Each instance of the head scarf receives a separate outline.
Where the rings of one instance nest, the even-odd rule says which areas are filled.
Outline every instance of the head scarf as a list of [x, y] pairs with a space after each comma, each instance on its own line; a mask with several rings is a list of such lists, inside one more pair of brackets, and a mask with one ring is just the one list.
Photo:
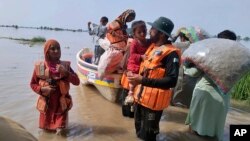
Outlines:
[[59, 76], [59, 74], [56, 70], [56, 64], [51, 62], [50, 61], [49, 57], [48, 52], [51, 47], [55, 46], [60, 48], [60, 46], [59, 42], [53, 39], [49, 39], [51, 40], [46, 41], [44, 45], [44, 54], [46, 65], [49, 69], [51, 75], [52, 74], [56, 76]]
[[125, 11], [117, 18], [116, 17], [116, 21], [119, 21], [122, 25], [126, 25], [126, 23], [127, 17], [133, 14], [134, 15], [136, 15], [135, 11], [131, 9], [129, 9]]
[[47, 40], [44, 45], [44, 53], [45, 61], [49, 61], [47, 62], [51, 61], [49, 59], [48, 52], [50, 48], [50, 47], [55, 46], [60, 48], [60, 46], [59, 42], [53, 39], [49, 39], [51, 40]]
[[180, 31], [182, 33], [188, 38], [191, 43], [192, 43], [205, 39], [209, 38], [210, 36], [206, 31], [199, 27], [195, 27], [191, 26], [192, 27], [185, 28], [181, 28]]

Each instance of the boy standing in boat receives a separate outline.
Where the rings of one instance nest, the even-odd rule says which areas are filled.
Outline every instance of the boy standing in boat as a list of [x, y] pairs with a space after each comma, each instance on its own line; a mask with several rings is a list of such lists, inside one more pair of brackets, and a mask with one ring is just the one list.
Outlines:
[[92, 30], [90, 26], [91, 24], [91, 22], [88, 22], [88, 27], [89, 35], [93, 35], [96, 36], [94, 41], [95, 45], [95, 49], [94, 52], [95, 56], [94, 63], [96, 65], [98, 65], [100, 58], [100, 57], [104, 52], [105, 50], [99, 45], [98, 41], [100, 38], [104, 38], [106, 34], [107, 29], [106, 25], [108, 22], [108, 18], [104, 16], [102, 17], [101, 17], [100, 21], [100, 25], [98, 25], [92, 24], [93, 28]]

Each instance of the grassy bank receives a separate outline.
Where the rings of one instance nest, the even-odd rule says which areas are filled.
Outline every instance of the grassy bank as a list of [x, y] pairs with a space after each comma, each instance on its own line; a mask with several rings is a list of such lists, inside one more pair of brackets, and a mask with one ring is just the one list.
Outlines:
[[241, 109], [245, 111], [246, 111], [250, 112], [250, 72], [242, 78], [234, 87], [231, 94], [232, 99], [231, 101], [231, 105], [236, 108]]
[[233, 99], [240, 100], [241, 100], [245, 101], [245, 99], [250, 106], [250, 72], [242, 78], [234, 87], [231, 94]]
[[31, 47], [36, 44], [43, 43], [47, 40], [43, 37], [37, 36], [39, 37], [34, 37], [30, 39], [23, 38], [19, 38], [5, 37], [0, 37], [0, 39], [6, 39], [19, 41], [21, 44], [27, 44]]

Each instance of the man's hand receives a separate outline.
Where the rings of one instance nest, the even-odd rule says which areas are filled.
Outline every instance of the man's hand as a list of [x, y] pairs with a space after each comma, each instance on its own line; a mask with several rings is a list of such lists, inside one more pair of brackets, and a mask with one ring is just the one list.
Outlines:
[[130, 83], [134, 85], [140, 84], [142, 80], [142, 76], [138, 74], [133, 74], [131, 75], [127, 75], [128, 81]]
[[147, 59], [147, 57], [144, 53], [144, 55], [141, 55], [141, 60], [143, 60], [143, 61]]

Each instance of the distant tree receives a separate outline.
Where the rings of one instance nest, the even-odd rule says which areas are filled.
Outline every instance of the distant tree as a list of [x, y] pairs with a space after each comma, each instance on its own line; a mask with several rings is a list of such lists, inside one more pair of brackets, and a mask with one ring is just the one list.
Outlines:
[[18, 29], [18, 25], [12, 25], [12, 27]]
[[244, 37], [243, 40], [245, 41], [249, 41], [250, 39], [249, 37]]

